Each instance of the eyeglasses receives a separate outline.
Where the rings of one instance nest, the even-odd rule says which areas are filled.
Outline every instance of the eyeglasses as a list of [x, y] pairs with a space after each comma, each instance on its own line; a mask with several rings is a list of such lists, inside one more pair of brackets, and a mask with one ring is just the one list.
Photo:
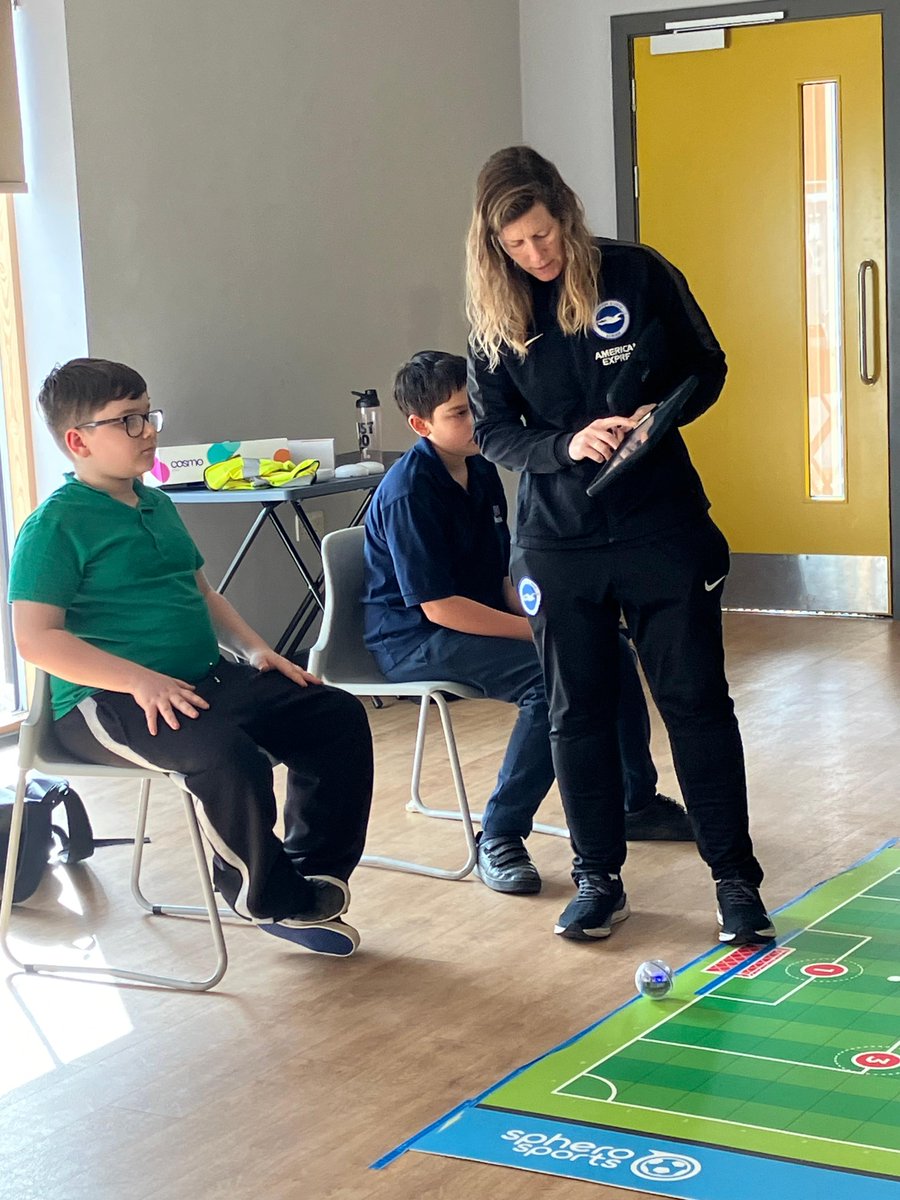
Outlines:
[[73, 428], [81, 429], [94, 428], [105, 425], [121, 424], [130, 438], [138, 438], [143, 435], [145, 423], [158, 433], [163, 427], [164, 414], [162, 409], [154, 409], [145, 414], [139, 413], [131, 413], [122, 417], [106, 419], [79, 424]]

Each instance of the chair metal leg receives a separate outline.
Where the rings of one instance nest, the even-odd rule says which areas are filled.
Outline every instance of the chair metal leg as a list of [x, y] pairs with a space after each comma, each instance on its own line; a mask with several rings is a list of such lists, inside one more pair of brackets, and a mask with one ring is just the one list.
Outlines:
[[[142, 781], [138, 810], [138, 814], [131, 873], [131, 892], [139, 906], [152, 915], [209, 917], [207, 905], [158, 904], [152, 902], [143, 894], [140, 877], [142, 868], [149, 806], [149, 794], [152, 780], [148, 778]], [[216, 908], [220, 918], [242, 920], [229, 908]], [[184, 796], [190, 800], [190, 793], [183, 792]]]
[[[152, 974], [109, 965], [92, 966], [70, 963], [23, 962], [12, 951], [8, 939], [15, 879], [15, 871], [24, 813], [26, 772], [21, 769], [11, 821], [9, 846], [0, 907], [0, 950], [13, 965], [29, 974], [83, 975], [125, 980], [179, 990], [204, 991], [216, 985], [224, 975], [227, 965], [227, 952], [208, 868], [192, 799], [188, 794], [184, 795], [185, 811], [199, 873], [216, 956], [215, 968], [206, 978], [194, 979]], [[136, 848], [139, 853], [143, 843], [143, 825], [146, 821], [146, 805], [149, 792], [149, 780], [145, 780], [141, 795], [142, 811], [139, 815], [140, 837]]]
[[427, 718], [430, 705], [430, 696], [422, 696], [420, 701], [418, 722], [411, 779], [411, 798], [407, 805], [408, 810], [415, 806], [424, 807], [420, 794], [420, 779], [424, 756], [424, 750], [427, 727]]
[[24, 815], [24, 796], [27, 778], [27, 771], [20, 769], [17, 782], [16, 791], [11, 818], [7, 856], [4, 871], [2, 895], [0, 893], [0, 949], [8, 960], [18, 968], [24, 965], [15, 957], [9, 945], [8, 936], [14, 892], [17, 861]]
[[[433, 808], [421, 802], [418, 796], [414, 796], [406, 805], [406, 811], [414, 812], [427, 817], [446, 820], [459, 821], [463, 819], [458, 810], [446, 810]], [[532, 827], [532, 832], [569, 839], [570, 835], [568, 828], [535, 822]], [[483, 824], [483, 812], [470, 812], [472, 823]]]
[[[439, 809], [426, 805], [422, 800], [420, 792], [420, 784], [425, 728], [425, 719], [427, 715], [427, 698], [423, 697], [417, 733], [417, 739], [411, 780], [410, 799], [405, 806], [407, 811], [438, 819], [460, 821], [465, 819], [460, 810]], [[536, 823], [532, 826], [534, 832], [560, 837], [568, 839], [570, 835], [567, 828], [540, 823]], [[483, 812], [470, 812], [470, 820], [481, 825], [483, 819]]]
[[[446, 810], [436, 809], [424, 804], [418, 804], [411, 801], [406, 804], [407, 811], [414, 812], [427, 817], [444, 820], [459, 821], [463, 818], [457, 810]], [[537, 822], [532, 825], [532, 832], [569, 839], [570, 835], [568, 827], [556, 826]], [[471, 819], [474, 823], [479, 825], [483, 823], [483, 812], [470, 812]]]
[[140, 885], [140, 874], [143, 861], [144, 843], [148, 814], [151, 779], [146, 777], [141, 784], [131, 872], [131, 889], [133, 897], [142, 908], [149, 912], [154, 912], [154, 907], [142, 893]]
[[414, 800], [420, 804], [419, 787], [424, 751], [428, 707], [431, 700], [436, 703], [440, 716], [458, 803], [458, 811], [452, 815], [463, 823], [467, 852], [467, 856], [463, 866], [455, 870], [430, 866], [380, 855], [364, 855], [361, 861], [364, 865], [451, 880], [459, 880], [471, 873], [477, 860], [475, 836], [450, 715], [446, 699], [438, 692], [422, 697], [418, 724], [411, 785], [411, 800], [407, 807], [411, 809]]

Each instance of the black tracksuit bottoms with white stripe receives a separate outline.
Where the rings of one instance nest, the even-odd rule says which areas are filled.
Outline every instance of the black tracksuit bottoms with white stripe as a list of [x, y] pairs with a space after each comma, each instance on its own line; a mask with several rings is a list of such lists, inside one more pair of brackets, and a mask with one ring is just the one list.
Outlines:
[[[131, 695], [99, 690], [55, 723], [58, 740], [76, 759], [121, 766], [123, 760], [163, 771], [195, 797], [200, 824], [214, 852], [214, 879], [222, 895], [239, 916], [258, 919], [281, 919], [301, 912], [308, 906], [310, 889], [303, 876], [325, 874], [348, 880], [363, 851], [372, 792], [373, 768], [371, 736], [364, 706], [353, 695], [322, 685], [298, 686], [276, 671], [259, 672], [251, 666], [223, 661], [194, 688], [211, 706], [194, 719], [178, 714], [180, 729], [174, 731], [160, 719], [157, 735], [150, 735], [144, 713]], [[270, 755], [288, 767], [284, 843], [273, 832], [277, 813]]]
[[750, 840], [743, 747], [725, 675], [720, 593], [730, 565], [726, 539], [707, 516], [645, 539], [601, 547], [555, 550], [516, 548], [510, 565], [514, 579], [531, 578], [541, 591], [540, 608], [530, 620], [544, 673], [549, 702], [553, 759], [574, 850], [574, 871], [618, 873], [626, 857], [623, 793], [616, 727], [618, 692], [618, 625], [623, 613], [655, 702], [667, 728], [675, 769], [701, 854], [716, 878], [740, 878], [758, 887], [763, 877]]

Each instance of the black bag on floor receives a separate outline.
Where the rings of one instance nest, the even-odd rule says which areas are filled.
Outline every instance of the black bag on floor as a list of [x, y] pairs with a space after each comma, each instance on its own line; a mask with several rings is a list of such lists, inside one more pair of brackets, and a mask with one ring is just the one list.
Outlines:
[[[14, 903], [22, 902], [34, 893], [49, 862], [69, 865], [85, 860], [94, 853], [95, 843], [90, 822], [82, 800], [65, 779], [34, 776], [27, 782], [22, 831], [17, 859]], [[5, 870], [15, 793], [15, 788], [0, 788], [0, 878]], [[67, 831], [52, 822], [53, 811], [60, 803], [65, 807]], [[104, 839], [105, 843], [125, 841], [129, 839]]]

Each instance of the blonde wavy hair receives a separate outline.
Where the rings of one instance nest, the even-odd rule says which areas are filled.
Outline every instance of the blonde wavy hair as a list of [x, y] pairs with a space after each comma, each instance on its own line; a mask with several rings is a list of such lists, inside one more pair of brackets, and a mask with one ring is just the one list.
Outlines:
[[527, 273], [517, 266], [502, 248], [500, 236], [504, 227], [523, 216], [537, 204], [543, 204], [560, 225], [565, 257], [556, 317], [562, 331], [569, 335], [589, 331], [598, 302], [597, 285], [601, 256], [587, 229], [582, 202], [563, 180], [555, 166], [528, 146], [512, 146], [494, 153], [481, 170], [477, 180], [474, 210], [467, 238], [466, 273], [466, 312], [471, 326], [471, 344], [495, 369], [502, 350], [509, 347], [522, 360], [527, 354], [526, 338], [532, 314], [532, 300]]

